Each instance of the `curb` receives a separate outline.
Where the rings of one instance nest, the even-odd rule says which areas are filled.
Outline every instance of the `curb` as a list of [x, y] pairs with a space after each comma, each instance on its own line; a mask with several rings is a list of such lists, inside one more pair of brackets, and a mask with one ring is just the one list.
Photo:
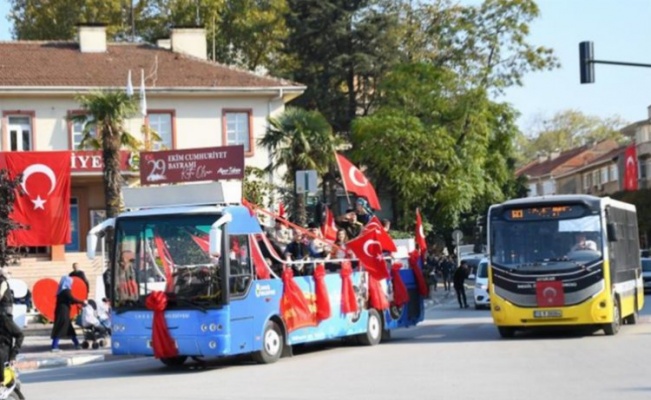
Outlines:
[[35, 360], [28, 360], [30, 359], [16, 361], [15, 366], [18, 371], [29, 371], [41, 369], [57, 368], [62, 367], [75, 366], [104, 361], [106, 355], [102, 354], [103, 355], [85, 355], [66, 357], [57, 357]]

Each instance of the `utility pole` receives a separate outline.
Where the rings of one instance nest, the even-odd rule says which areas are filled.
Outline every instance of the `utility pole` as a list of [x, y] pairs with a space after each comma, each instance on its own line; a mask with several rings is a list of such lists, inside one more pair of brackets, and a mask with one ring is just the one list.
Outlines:
[[130, 2], [130, 7], [131, 27], [131, 42], [135, 44], [135, 37], [136, 33], [135, 24], [134, 0], [129, 0]]
[[200, 26], [200, 0], [196, 0], [196, 17], [195, 22], [196, 26]]

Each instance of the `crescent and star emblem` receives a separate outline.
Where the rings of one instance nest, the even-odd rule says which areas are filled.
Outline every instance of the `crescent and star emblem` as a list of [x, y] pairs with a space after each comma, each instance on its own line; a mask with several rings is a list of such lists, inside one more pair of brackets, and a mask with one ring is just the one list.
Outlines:
[[544, 289], [542, 293], [543, 297], [547, 299], [548, 302], [552, 303], [556, 297], [557, 295], [557, 290], [551, 287], [548, 287]]
[[[23, 172], [23, 178], [22, 176], [21, 186], [24, 192], [29, 196], [30, 194], [27, 188], [27, 181], [33, 174], [37, 173], [41, 173], [45, 175], [49, 178], [50, 182], [50, 188], [47, 195], [50, 195], [54, 190], [56, 186], [56, 177], [53, 171], [49, 166], [42, 164], [32, 164], [26, 168]], [[45, 210], [44, 204], [48, 201], [41, 198], [38, 194], [35, 199], [30, 198], [30, 199], [34, 205], [34, 210], [39, 209]]]
[[379, 247], [380, 251], [380, 253], [382, 248], [380, 242], [376, 240], [370, 240], [363, 244], [363, 250], [366, 255], [370, 257], [375, 258], [376, 256], [370, 254], [369, 249], [371, 245], [375, 245]]
[[[367, 185], [368, 181], [357, 167], [353, 166], [349, 171], [348, 175], [353, 184], [354, 184], [359, 187], [363, 187]], [[360, 181], [359, 176], [361, 176], [361, 180]]]

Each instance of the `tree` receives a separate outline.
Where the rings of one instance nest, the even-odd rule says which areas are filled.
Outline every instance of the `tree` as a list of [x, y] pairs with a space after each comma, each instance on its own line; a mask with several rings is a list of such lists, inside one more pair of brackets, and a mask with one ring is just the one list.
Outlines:
[[381, 107], [371, 116], [357, 119], [353, 125], [353, 158], [368, 168], [369, 173], [385, 182], [395, 195], [395, 207], [403, 225], [413, 223], [413, 209], [420, 206], [429, 221], [434, 221], [438, 229], [452, 229], [458, 222], [461, 214], [470, 212], [481, 201], [488, 203], [504, 200], [504, 189], [513, 178], [512, 142], [517, 129], [514, 122], [516, 114], [509, 106], [489, 101], [485, 90], [469, 89], [456, 72], [426, 63], [400, 65], [391, 72], [379, 88], [384, 94]]
[[[272, 161], [268, 168], [271, 172], [284, 168], [284, 181], [287, 186], [294, 188], [296, 172], [300, 170], [316, 170], [319, 175], [327, 172], [329, 167], [334, 161], [335, 150], [339, 142], [333, 134], [332, 129], [325, 118], [319, 113], [289, 106], [279, 117], [269, 119], [269, 126], [264, 136], [257, 142], [271, 153]], [[295, 222], [304, 226], [306, 222], [306, 207], [303, 195], [295, 194], [293, 203], [290, 207], [290, 214]]]
[[107, 29], [109, 36], [115, 38], [126, 37], [131, 30], [130, 17], [130, 10], [124, 7], [124, 0], [87, 0], [81, 1], [59, 0], [40, 1], [28, 0], [9, 0], [10, 5], [9, 20], [13, 26], [13, 38], [20, 40], [74, 40], [76, 32], [76, 24], [81, 23], [104, 23], [108, 25]]
[[568, 109], [557, 112], [550, 119], [539, 115], [530, 127], [528, 136], [523, 135], [518, 139], [520, 146], [521, 161], [525, 162], [533, 159], [538, 154], [546, 154], [556, 151], [564, 151], [590, 143], [595, 143], [607, 139], [613, 139], [621, 143], [627, 140], [619, 130], [627, 123], [618, 116], [614, 116], [603, 118], [597, 116], [587, 115], [577, 110]]
[[109, 90], [80, 95], [76, 98], [86, 115], [73, 116], [72, 119], [84, 124], [84, 132], [81, 145], [88, 146], [102, 150], [103, 168], [103, 177], [106, 213], [108, 218], [115, 217], [120, 212], [121, 198], [121, 190], [123, 181], [120, 168], [120, 150], [124, 147], [134, 150], [139, 148], [140, 142], [124, 129], [125, 121], [136, 113], [137, 109], [136, 100], [122, 91], [115, 91]]
[[307, 91], [292, 104], [309, 109], [318, 109], [327, 119], [337, 133], [348, 136], [351, 121], [359, 114], [366, 115], [372, 108], [374, 99], [377, 94], [376, 86], [384, 73], [396, 63], [395, 50], [398, 46], [397, 37], [392, 35], [394, 23], [392, 16], [384, 13], [376, 0], [288, 0], [289, 11], [285, 19], [289, 34], [286, 44], [286, 54], [293, 62], [284, 69], [273, 71], [278, 74], [307, 85]]
[[0, 169], [0, 268], [5, 267], [15, 262], [19, 254], [17, 248], [8, 246], [8, 239], [10, 232], [21, 227], [21, 226], [10, 218], [15, 204], [17, 193], [22, 194], [21, 183], [22, 179], [22, 175], [11, 177], [7, 169]]

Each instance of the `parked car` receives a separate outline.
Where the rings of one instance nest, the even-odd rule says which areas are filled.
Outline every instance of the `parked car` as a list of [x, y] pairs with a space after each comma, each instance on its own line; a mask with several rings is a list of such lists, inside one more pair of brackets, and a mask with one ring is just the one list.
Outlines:
[[483, 257], [478, 264], [476, 274], [474, 290], [474, 303], [476, 309], [485, 308], [490, 308], [490, 301], [488, 283], [488, 259]]
[[641, 259], [642, 265], [642, 273], [644, 284], [644, 293], [651, 292], [651, 258], [643, 258]]

